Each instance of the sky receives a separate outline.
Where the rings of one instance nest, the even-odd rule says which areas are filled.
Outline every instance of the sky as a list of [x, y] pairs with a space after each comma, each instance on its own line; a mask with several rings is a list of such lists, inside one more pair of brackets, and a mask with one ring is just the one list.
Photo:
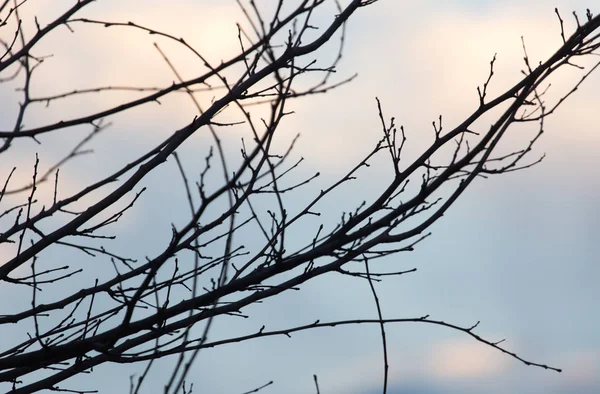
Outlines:
[[[379, 264], [419, 271], [376, 284], [385, 318], [426, 316], [463, 326], [482, 321], [476, 332], [490, 340], [506, 339], [504, 346], [528, 360], [564, 369], [563, 374], [527, 366], [456, 331], [414, 323], [388, 325], [389, 394], [488, 393], [600, 393], [600, 340], [598, 238], [600, 227], [599, 128], [596, 115], [600, 104], [600, 74], [596, 73], [546, 122], [544, 135], [531, 154], [547, 157], [534, 168], [477, 181], [430, 230], [434, 233], [411, 253], [394, 255]], [[522, 67], [522, 35], [532, 62], [542, 61], [560, 46], [561, 38], [554, 7], [558, 7], [568, 27], [572, 28], [571, 10], [583, 16], [591, 1], [444, 1], [405, 2], [382, 0], [357, 12], [348, 24], [344, 56], [338, 67], [339, 79], [359, 73], [353, 82], [327, 94], [293, 101], [294, 118], [283, 125], [281, 147], [300, 132], [296, 153], [304, 158], [298, 177], [319, 171], [324, 175], [306, 189], [308, 194], [317, 192], [361, 159], [379, 139], [380, 128], [375, 97], [380, 99], [386, 115], [405, 127], [409, 141], [407, 156], [414, 155], [432, 135], [431, 124], [442, 113], [445, 127], [452, 128], [478, 107], [477, 87], [485, 81], [493, 55], [498, 54], [490, 94], [499, 94], [519, 80]], [[257, 340], [201, 352], [192, 375], [197, 392], [241, 393], [274, 380], [265, 393], [314, 393], [313, 373], [318, 376], [321, 393], [375, 394], [382, 390], [383, 367], [380, 330], [376, 325], [329, 328], [283, 337]], [[122, 30], [75, 26], [75, 35], [65, 29], [42, 44], [43, 52], [54, 55], [41, 66], [33, 84], [39, 96], [85, 87], [105, 85], [169, 85], [174, 78], [152, 44], [154, 37]], [[143, 9], [135, 2], [100, 0], [81, 15], [112, 21], [133, 21], [184, 37], [213, 61], [230, 58], [238, 49], [236, 23], [242, 20], [235, 1], [145, 1]], [[377, 317], [367, 283], [336, 276], [324, 276], [247, 311], [252, 319], [216, 321], [214, 335], [254, 331], [264, 324], [274, 329], [313, 321]], [[194, 118], [194, 107], [181, 97], [108, 118], [114, 125], [94, 142], [95, 156], [85, 156], [61, 169], [64, 196], [76, 191], [89, 179], [111, 172]], [[155, 254], [170, 238], [169, 222], [185, 219], [185, 209], [163, 209], [166, 201], [182, 201], [180, 182], [172, 162], [144, 180], [150, 195], [119, 222], [114, 248], [141, 258]], [[25, 140], [0, 159], [0, 180], [16, 165], [18, 182], [28, 182], [37, 151], [42, 165], [48, 167], [72, 144], [74, 133], [88, 132], [78, 128], [37, 144]], [[359, 179], [341, 189], [325, 206], [335, 222], [340, 212], [376, 195], [386, 180], [385, 164], [379, 163], [361, 173]], [[112, 93], [87, 95], [33, 111], [25, 122], [28, 127], [97, 110], [123, 98]], [[109, 364], [71, 382], [72, 386], [97, 388], [102, 393], [128, 391], [131, 369]], [[9, 128], [19, 97], [10, 84], [0, 85], [1, 129]], [[192, 169], [201, 164], [206, 140], [199, 137], [181, 150], [184, 163]], [[42, 23], [60, 11], [54, 2], [32, 0], [23, 15], [38, 15]], [[199, 66], [190, 57], [163, 43], [186, 78], [196, 75]], [[170, 372], [170, 360], [162, 360], [145, 387], [161, 387]], [[13, 288], [0, 283], [0, 315], [12, 311]], [[568, 71], [554, 82], [551, 93], [557, 97], [571, 85], [576, 75]], [[237, 154], [242, 133], [236, 129], [223, 137], [229, 154]], [[532, 129], [514, 128], [508, 147], [527, 140]], [[82, 256], [50, 250], [48, 259], [76, 259]], [[336, 47], [335, 42], [316, 53], [320, 59], [331, 58]], [[0, 344], [4, 349], [16, 332], [1, 336]], [[11, 249], [0, 249], [0, 261], [10, 259]], [[332, 14], [324, 14], [316, 20], [324, 26]], [[269, 0], [258, 4], [268, 10]]]

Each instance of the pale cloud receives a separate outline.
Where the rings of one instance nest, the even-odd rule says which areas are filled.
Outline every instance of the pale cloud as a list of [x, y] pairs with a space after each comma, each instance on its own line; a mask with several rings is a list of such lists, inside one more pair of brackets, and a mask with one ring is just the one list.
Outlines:
[[[424, 11], [390, 2], [382, 2], [372, 9], [384, 15], [360, 14], [356, 18], [383, 18], [377, 29], [363, 30], [361, 40], [349, 38], [344, 61], [339, 66], [340, 79], [357, 71], [362, 72], [358, 80], [321, 98], [314, 97], [289, 105], [299, 113], [282, 127], [281, 149], [298, 132], [303, 134], [298, 150], [305, 149], [312, 166], [346, 169], [368, 151], [380, 137], [380, 127], [373, 95], [380, 96], [387, 115], [397, 117], [397, 123], [405, 125], [410, 139], [408, 148], [417, 151], [432, 137], [431, 122], [441, 113], [448, 128], [458, 122], [477, 107], [476, 87], [483, 84], [489, 71], [489, 63], [494, 53], [499, 53], [489, 94], [498, 94], [518, 80], [523, 67], [520, 37], [524, 35], [532, 62], [543, 60], [561, 44], [558, 23], [551, 7], [545, 12], [531, 12], [530, 5], [510, 4], [476, 16], [456, 11], [429, 14], [399, 25], [390, 20], [402, 10], [419, 15]], [[78, 88], [106, 85], [166, 86], [176, 79], [152, 43], [158, 42], [185, 78], [197, 77], [204, 68], [200, 61], [180, 46], [156, 36], [122, 27], [85, 26], [74, 24], [75, 35], [64, 29], [56, 38], [45, 43], [48, 53], [56, 54], [41, 68], [34, 87], [41, 95]], [[89, 8], [89, 16], [104, 20], [126, 22], [130, 20], [186, 39], [214, 64], [236, 55], [239, 51], [235, 22], [244, 20], [234, 1], [208, 4], [185, 3], [179, 7], [162, 7], [158, 2], [149, 2], [145, 8], [123, 2], [109, 3]], [[189, 98], [182, 94], [176, 94], [159, 104], [153, 103], [129, 112], [126, 119], [118, 116], [113, 118], [128, 129], [128, 135], [147, 140], [162, 136], [192, 119], [195, 110]], [[50, 111], [40, 110], [36, 122], [64, 119], [106, 108], [140, 95], [120, 92], [79, 96], [75, 106], [72, 101], [54, 102]], [[562, 92], [561, 87], [571, 86], [572, 78], [554, 80], [552, 91]], [[218, 91], [199, 96], [204, 107], [223, 92]], [[381, 37], [399, 37], [392, 50], [383, 46]], [[596, 107], [599, 99], [597, 94], [588, 94], [589, 107]], [[238, 114], [231, 112], [223, 120], [242, 120]], [[353, 141], [340, 149], [339, 138]], [[382, 49], [386, 51], [386, 62], [380, 62]], [[410, 39], [401, 38], [408, 28], [411, 33]], [[141, 123], [152, 124], [153, 127], [134, 127]], [[560, 111], [556, 121], [565, 122]], [[233, 134], [239, 140], [243, 132]], [[481, 125], [488, 126], [488, 117]], [[544, 8], [536, 4], [538, 11]]]
[[[72, 23], [74, 34], [64, 27], [44, 38], [34, 52], [36, 56], [50, 55], [34, 73], [32, 83], [33, 97], [53, 95], [73, 90], [104, 86], [169, 86], [176, 78], [153, 45], [157, 41], [184, 78], [196, 77], [207, 70], [201, 62], [180, 45], [154, 35], [124, 27], [110, 27]], [[184, 38], [214, 64], [235, 55], [239, 50], [235, 22], [240, 13], [234, 1], [211, 4], [184, 4], [186, 12], [177, 7], [165, 7], [163, 2], [148, 2], [145, 7], [132, 3], [114, 1], [91, 5], [89, 10], [75, 16], [115, 22], [126, 22], [130, 21]], [[132, 159], [125, 152], [134, 155], [151, 146], [191, 120], [196, 112], [187, 95], [175, 94], [159, 104], [151, 103], [110, 118], [115, 125], [90, 144], [96, 151], [94, 157], [78, 158], [61, 168], [58, 198], [69, 196], [81, 190], [93, 175], [89, 172], [77, 172], [91, 163], [93, 170], [105, 169], [109, 171], [121, 161]], [[30, 184], [36, 152], [40, 154], [39, 176], [48, 168], [62, 158], [92, 127], [86, 126], [62, 130], [48, 138], [44, 135], [40, 136], [41, 146], [32, 141], [19, 140], [10, 152], [2, 154], [2, 162], [17, 167], [8, 190]], [[78, 117], [109, 108], [148, 93], [108, 92], [79, 95], [66, 99], [54, 101], [47, 107], [41, 104], [33, 104], [26, 113], [25, 129]], [[41, 27], [52, 21], [68, 7], [48, 7], [46, 2], [26, 2], [20, 12], [27, 32], [33, 32], [32, 17], [37, 16]], [[40, 184], [36, 194], [39, 206], [52, 204], [54, 189], [54, 179], [52, 175], [48, 181]], [[5, 90], [11, 104], [22, 100], [22, 93]], [[7, 196], [3, 202], [8, 204], [26, 197], [25, 193], [17, 196]], [[215, 92], [203, 96], [206, 109]], [[3, 130], [12, 127], [5, 119]], [[10, 24], [4, 31], [12, 31]], [[103, 166], [94, 165], [101, 161]]]
[[[379, 28], [362, 31], [360, 38], [349, 37], [345, 61], [339, 67], [340, 77], [357, 70], [361, 73], [355, 82], [329, 94], [325, 97], [299, 102], [296, 128], [306, 136], [300, 143], [311, 147], [307, 156], [314, 167], [348, 168], [372, 147], [381, 135], [374, 97], [380, 97], [386, 117], [396, 117], [396, 123], [404, 125], [408, 136], [408, 158], [433, 139], [432, 123], [441, 113], [447, 131], [478, 108], [477, 86], [482, 86], [488, 76], [491, 59], [497, 54], [493, 77], [488, 89], [488, 100], [502, 93], [522, 78], [521, 70], [525, 68], [521, 39], [523, 35], [532, 66], [548, 58], [562, 43], [558, 21], [551, 6], [520, 4], [498, 4], [486, 13], [476, 15], [451, 11], [430, 14], [423, 18], [417, 10], [409, 10], [417, 16], [398, 25], [395, 20], [407, 6], [391, 2], [380, 2], [372, 9], [381, 11], [376, 16], [358, 15], [367, 21], [376, 20]], [[546, 123], [546, 131], [554, 133], [554, 140], [546, 134], [538, 145], [546, 144], [532, 160], [536, 159], [544, 152], [559, 149], [562, 141], [575, 138], [597, 141], [600, 137], [593, 123], [593, 108], [600, 106], [600, 98], [594, 86], [600, 79], [596, 72]], [[546, 95], [548, 104], [554, 102], [572, 88], [582, 73], [574, 68], [564, 68], [550, 80], [552, 86]], [[503, 149], [519, 149], [535, 135], [538, 126], [530, 123], [525, 130], [517, 124], [513, 127]], [[575, 7], [563, 1], [566, 34], [571, 32], [574, 24], [568, 11]], [[494, 111], [477, 123], [479, 128], [486, 129], [499, 111]], [[353, 142], [340, 148], [339, 140]], [[317, 138], [320, 144], [311, 144]]]
[[[184, 79], [194, 78], [208, 71], [203, 62], [182, 45], [166, 38], [129, 27], [71, 23], [74, 34], [64, 27], [40, 41], [34, 52], [37, 57], [50, 55], [36, 71], [32, 83], [33, 95], [38, 97], [62, 93], [73, 90], [105, 86], [167, 87], [177, 78], [154, 45], [158, 44]], [[185, 4], [178, 7], [165, 7], [163, 3], [149, 2], [142, 7], [135, 3], [113, 1], [98, 5], [94, 4], [74, 16], [104, 21], [127, 23], [131, 21], [137, 24], [170, 34], [177, 38], [182, 37], [202, 54], [212, 66], [239, 53], [236, 21], [241, 20], [236, 2], [223, 2], [211, 4]], [[147, 94], [117, 91], [81, 95], [65, 100], [53, 101], [47, 111], [37, 106], [34, 119], [30, 119], [27, 126], [31, 127], [48, 122], [67, 119], [99, 111]], [[128, 116], [140, 120], [159, 112], [163, 114], [162, 123], [168, 123], [180, 118], [192, 119], [194, 112], [189, 98], [182, 94], [175, 94], [164, 100], [165, 108], [153, 103], [144, 106], [143, 110], [130, 110]], [[43, 26], [68, 7], [47, 7], [44, 2], [30, 2], [22, 9], [21, 16], [28, 26], [36, 15]], [[208, 105], [213, 96], [223, 91], [203, 95], [204, 105]]]
[[501, 375], [507, 366], [509, 360], [505, 356], [485, 345], [475, 341], [466, 339], [468, 340], [450, 340], [441, 342], [434, 346], [429, 354], [427, 361], [430, 373], [437, 378], [445, 380], [452, 379], [488, 378]]

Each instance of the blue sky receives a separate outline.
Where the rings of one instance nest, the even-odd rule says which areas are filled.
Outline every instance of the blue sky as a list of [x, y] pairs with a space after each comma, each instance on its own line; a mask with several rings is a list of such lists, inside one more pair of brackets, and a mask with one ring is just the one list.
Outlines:
[[[413, 317], [429, 314], [434, 318], [465, 326], [481, 321], [477, 332], [490, 340], [506, 339], [506, 348], [529, 360], [565, 369], [562, 374], [528, 367], [455, 331], [415, 324], [389, 326], [390, 394], [483, 393], [600, 393], [600, 317], [596, 311], [600, 298], [598, 254], [600, 225], [599, 130], [596, 111], [600, 104], [600, 75], [596, 74], [545, 124], [546, 132], [532, 155], [548, 154], [542, 163], [528, 170], [477, 181], [432, 229], [433, 235], [412, 252], [393, 256], [378, 264], [410, 269], [417, 266], [418, 271], [377, 285], [385, 317]], [[502, 1], [406, 2], [382, 0], [356, 14], [349, 24], [344, 59], [338, 69], [341, 78], [359, 72], [358, 80], [333, 92], [291, 103], [296, 115], [282, 126], [281, 147], [300, 131], [297, 155], [305, 158], [297, 177], [319, 171], [324, 175], [289, 203], [293, 207], [328, 184], [368, 152], [381, 133], [374, 97], [380, 97], [386, 114], [405, 126], [409, 140], [408, 155], [415, 154], [432, 135], [431, 122], [441, 113], [449, 128], [477, 108], [476, 87], [484, 82], [492, 56], [498, 52], [496, 75], [490, 88], [493, 95], [501, 92], [517, 80], [522, 64], [521, 34], [534, 61], [542, 60], [561, 44], [554, 7], [558, 6], [570, 27], [572, 9], [584, 16], [586, 4], [581, 1]], [[205, 351], [200, 357], [192, 374], [199, 392], [241, 393], [274, 379], [270, 392], [314, 393], [312, 376], [317, 373], [322, 393], [370, 394], [380, 392], [382, 377], [381, 345], [377, 326], [317, 330], [284, 338], [271, 338]], [[146, 35], [85, 28], [73, 35], [66, 31], [43, 45], [57, 60], [50, 59], [36, 81], [39, 94], [106, 84], [169, 84], [172, 77]], [[252, 319], [216, 322], [215, 336], [255, 330], [264, 324], [273, 329], [312, 321], [376, 317], [367, 283], [329, 275], [248, 311]], [[234, 1], [194, 2], [175, 0], [168, 5], [154, 1], [141, 10], [136, 2], [101, 1], [90, 7], [85, 16], [143, 23], [180, 35], [202, 48], [214, 60], [227, 57], [238, 50], [235, 23], [239, 18]], [[111, 119], [115, 125], [95, 143], [96, 154], [62, 170], [65, 195], [79, 189], [86, 178], [102, 176], [191, 120], [194, 108], [182, 97]], [[164, 211], [165, 201], [184, 201], [175, 167], [171, 161], [144, 181], [150, 192], [114, 231], [121, 237], [112, 247], [142, 259], [157, 252], [170, 238], [169, 222], [183, 220], [187, 211]], [[359, 180], [345, 186], [321, 208], [330, 213], [329, 224], [334, 224], [340, 211], [378, 194], [386, 177], [385, 163], [361, 172]], [[52, 164], [72, 137], [64, 135], [55, 140], [44, 139], [41, 148], [25, 141], [11, 156], [0, 157], [0, 177], [15, 164], [24, 183], [30, 176], [34, 149], [40, 152], [43, 166]], [[73, 380], [75, 386], [98, 388], [103, 393], [128, 391], [131, 369], [110, 365]], [[29, 124], [64, 118], [104, 107], [120, 97], [93, 95], [72, 103], [59, 103], [30, 117]], [[202, 163], [206, 139], [199, 137], [181, 150], [186, 164], [193, 170]], [[163, 384], [170, 371], [170, 360], [163, 360], [146, 387]], [[0, 87], [1, 107], [13, 109], [17, 98], [11, 89]], [[195, 66], [184, 54], [172, 54], [186, 76], [194, 75]], [[9, 311], [13, 289], [0, 285], [0, 311]], [[242, 132], [234, 131], [224, 137], [230, 152], [237, 153]], [[507, 147], [516, 146], [530, 135], [526, 129], [515, 129]], [[54, 12], [44, 1], [33, 2], [31, 12], [46, 16]], [[568, 73], [554, 84], [557, 95], [574, 80]], [[77, 255], [50, 252], [49, 259], [77, 259]], [[316, 221], [298, 229], [298, 233], [314, 231]], [[333, 44], [318, 54], [331, 57]], [[119, 55], [119, 62], [107, 61], [111, 53]], [[11, 334], [0, 339], [3, 348], [11, 339]], [[0, 119], [3, 130], [13, 120]], [[0, 257], [11, 252], [0, 248]]]

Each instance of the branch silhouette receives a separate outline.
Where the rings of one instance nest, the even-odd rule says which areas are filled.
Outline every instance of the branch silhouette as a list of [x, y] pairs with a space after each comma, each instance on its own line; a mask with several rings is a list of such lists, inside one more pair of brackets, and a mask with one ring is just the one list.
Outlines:
[[[43, 170], [34, 148], [26, 153], [36, 159], [32, 177], [22, 180], [16, 176], [14, 164], [1, 170], [0, 242], [15, 252], [0, 264], [0, 281], [14, 289], [31, 291], [31, 301], [20, 303], [18, 311], [0, 315], [1, 328], [17, 325], [21, 330], [10, 345], [0, 350], [0, 380], [15, 393], [29, 393], [45, 390], [68, 391], [69, 379], [108, 363], [147, 363], [142, 375], [131, 381], [131, 393], [144, 392], [142, 386], [158, 359], [176, 355], [173, 369], [164, 388], [164, 393], [191, 392], [190, 369], [202, 349], [328, 327], [376, 323], [381, 329], [386, 392], [388, 361], [386, 330], [396, 323], [432, 324], [459, 331], [528, 365], [561, 372], [560, 368], [534, 362], [474, 332], [478, 324], [466, 327], [424, 317], [384, 318], [375, 285], [386, 277], [410, 273], [417, 270], [373, 271], [373, 260], [412, 250], [431, 234], [429, 227], [442, 217], [475, 179], [528, 168], [544, 158], [530, 159], [532, 149], [544, 131], [544, 121], [572, 95], [600, 63], [583, 70], [574, 60], [598, 55], [600, 18], [588, 12], [586, 22], [578, 24], [570, 37], [557, 10], [563, 43], [547, 60], [533, 67], [523, 44], [525, 69], [521, 80], [496, 97], [487, 90], [494, 74], [495, 57], [491, 60], [488, 78], [478, 90], [478, 104], [474, 111], [453, 129], [445, 129], [441, 115], [434, 125], [433, 141], [412, 161], [405, 159], [406, 130], [389, 116], [378, 98], [373, 105], [373, 116], [380, 121], [381, 136], [367, 155], [322, 191], [310, 189], [320, 172], [294, 178], [303, 159], [296, 156], [295, 139], [282, 149], [279, 143], [280, 130], [292, 113], [289, 102], [329, 91], [353, 80], [354, 76], [337, 78], [336, 71], [343, 54], [346, 23], [376, 0], [350, 0], [344, 8], [335, 0], [302, 0], [289, 7], [279, 0], [262, 11], [253, 1], [237, 3], [247, 20], [238, 26], [239, 53], [215, 65], [186, 39], [133, 22], [98, 20], [79, 16], [93, 1], [79, 0], [48, 24], [28, 34], [21, 22], [21, 10], [26, 1], [0, 5], [2, 33], [13, 28], [2, 40], [4, 51], [0, 60], [2, 83], [19, 82], [22, 100], [14, 117], [14, 126], [0, 131], [0, 155], [19, 149], [32, 140], [42, 143], [68, 132], [74, 142], [67, 154]], [[34, 96], [32, 74], [44, 65], [44, 58], [34, 56], [43, 40], [65, 28], [76, 34], [82, 29], [121, 29], [123, 34], [140, 32], [176, 45], [197, 60], [202, 71], [188, 79], [161, 45], [154, 46], [176, 80], [170, 85], [125, 86], [117, 83]], [[246, 310], [327, 273], [368, 281], [379, 318], [316, 322], [268, 331], [264, 326], [257, 332], [211, 340], [214, 319], [247, 317]], [[84, 155], [96, 155], [91, 148], [105, 129], [119, 125], [113, 117], [182, 93], [193, 103], [195, 113], [183, 126], [164, 134], [155, 146], [128, 158], [127, 164], [63, 197], [60, 173]], [[141, 262], [110, 247], [116, 236], [109, 234], [153, 192], [146, 184], [166, 161], [175, 164], [186, 206], [178, 207], [175, 199], [164, 202], [165, 208], [187, 210], [185, 222], [171, 225], [169, 241]], [[308, 234], [299, 224], [331, 214], [323, 207], [346, 182], [360, 181], [361, 171], [379, 157], [388, 157], [386, 185], [376, 197], [343, 214], [333, 228], [323, 222]], [[89, 114], [82, 110], [79, 116], [26, 128], [27, 109], [40, 104], [72, 103], [89, 94], [104, 95], [112, 92], [134, 93], [139, 95]], [[546, 103], [545, 88], [558, 69], [573, 67], [582, 72], [579, 81], [558, 102]], [[531, 122], [539, 124], [527, 145], [506, 154], [498, 147], [512, 125]], [[205, 129], [211, 146], [192, 172], [184, 157], [186, 147]], [[223, 130], [244, 128], [246, 134], [231, 154]], [[55, 250], [80, 252], [83, 258], [60, 261], [47, 257]], [[335, 60], [323, 65], [319, 50], [337, 44]], [[45, 204], [38, 188], [52, 184], [52, 199]], [[487, 130], [475, 125], [477, 121], [493, 113], [494, 119]], [[302, 206], [289, 203], [288, 195], [299, 196]], [[103, 265], [101, 274], [84, 259]], [[257, 392], [271, 385], [271, 381], [248, 392]], [[326, 14], [330, 3], [338, 11]]]

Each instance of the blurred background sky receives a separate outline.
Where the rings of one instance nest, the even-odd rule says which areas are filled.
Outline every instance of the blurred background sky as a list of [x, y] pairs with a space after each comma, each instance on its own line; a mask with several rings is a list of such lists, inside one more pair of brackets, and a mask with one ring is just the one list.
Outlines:
[[[477, 180], [440, 221], [430, 228], [434, 234], [410, 253], [393, 256], [378, 264], [402, 270], [417, 267], [417, 272], [377, 284], [385, 318], [425, 316], [464, 326], [482, 321], [476, 332], [489, 340], [507, 339], [502, 345], [528, 360], [565, 369], [561, 374], [525, 365], [460, 333], [444, 328], [411, 323], [387, 326], [391, 394], [492, 393], [600, 393], [600, 298], [598, 257], [600, 222], [599, 147], [600, 74], [596, 73], [546, 122], [544, 135], [534, 148], [532, 160], [546, 153], [543, 163], [523, 171]], [[431, 122], [442, 113], [446, 129], [450, 129], [478, 107], [477, 87], [486, 80], [490, 61], [497, 52], [496, 67], [489, 94], [499, 94], [519, 80], [523, 56], [520, 36], [524, 36], [533, 65], [544, 60], [562, 44], [554, 6], [560, 9], [569, 31], [573, 30], [571, 11], [576, 10], [583, 21], [586, 7], [598, 6], [589, 0], [524, 1], [460, 0], [411, 2], [382, 0], [357, 12], [348, 25], [344, 56], [338, 68], [339, 80], [358, 72], [358, 79], [328, 94], [298, 100], [289, 105], [296, 113], [281, 127], [282, 145], [301, 132], [295, 155], [305, 157], [297, 177], [320, 171], [324, 175], [305, 189], [309, 197], [357, 163], [381, 137], [375, 97], [380, 98], [386, 117], [394, 116], [407, 132], [409, 157], [432, 138]], [[314, 393], [313, 373], [318, 375], [321, 393], [373, 394], [381, 391], [383, 372], [379, 327], [374, 325], [315, 330], [280, 338], [269, 338], [202, 351], [191, 377], [195, 392], [240, 393], [274, 380], [265, 393]], [[65, 28], [42, 43], [43, 54], [53, 54], [37, 72], [33, 84], [37, 96], [102, 85], [168, 86], [174, 78], [152, 44], [156, 37], [122, 29], [74, 26], [75, 35]], [[236, 22], [244, 22], [235, 1], [146, 0], [142, 2], [102, 0], [86, 8], [81, 16], [111, 21], [132, 21], [186, 38], [214, 63], [238, 53]], [[195, 114], [192, 103], [181, 96], [110, 118], [114, 125], [94, 142], [95, 156], [83, 157], [60, 170], [63, 197], [80, 189], [85, 181], [107, 174], [189, 122]], [[367, 282], [328, 275], [245, 312], [253, 318], [217, 322], [212, 332], [217, 338], [235, 332], [253, 332], [265, 324], [272, 329], [316, 321], [377, 317]], [[170, 240], [170, 222], [184, 219], [187, 211], [170, 202], [185, 197], [173, 162], [160, 168], [143, 182], [151, 191], [119, 224], [114, 248], [142, 259], [159, 251]], [[40, 153], [41, 166], [51, 166], [73, 143], [73, 135], [88, 131], [77, 127], [40, 141], [20, 141], [13, 151], [0, 157], [0, 180], [17, 164], [19, 183], [29, 182], [36, 152]], [[383, 160], [367, 170], [322, 206], [334, 224], [340, 213], [377, 194], [390, 173]], [[28, 127], [89, 113], [123, 99], [124, 92], [83, 96], [32, 111], [25, 120]], [[131, 369], [113, 365], [97, 368], [93, 374], [72, 379], [69, 388], [98, 388], [101, 393], [128, 392]], [[63, 11], [63, 1], [29, 1], [21, 16], [31, 28], [31, 15], [37, 15], [42, 24]], [[12, 127], [19, 97], [10, 84], [0, 86], [1, 129]], [[186, 78], [199, 74], [199, 61], [168, 43], [160, 43]], [[182, 149], [185, 164], [194, 172], [203, 161], [206, 140], [199, 137]], [[170, 373], [170, 360], [162, 360], [143, 392], [159, 392]], [[551, 93], [555, 98], [571, 86], [577, 74], [567, 70], [554, 81]], [[514, 128], [507, 147], [529, 140], [536, 128]], [[12, 309], [13, 289], [2, 284], [0, 291], [1, 314]], [[238, 155], [242, 131], [223, 136], [232, 155]], [[335, 54], [337, 40], [317, 54], [324, 61]], [[316, 19], [324, 27], [333, 15], [325, 12]], [[9, 259], [13, 250], [0, 248], [0, 262]], [[1, 337], [2, 348], [11, 343], [10, 334]], [[268, 11], [271, 0], [256, 2]], [[319, 224], [306, 223], [308, 233]], [[58, 250], [50, 258], [66, 258]], [[301, 194], [290, 206], [303, 202]]]

